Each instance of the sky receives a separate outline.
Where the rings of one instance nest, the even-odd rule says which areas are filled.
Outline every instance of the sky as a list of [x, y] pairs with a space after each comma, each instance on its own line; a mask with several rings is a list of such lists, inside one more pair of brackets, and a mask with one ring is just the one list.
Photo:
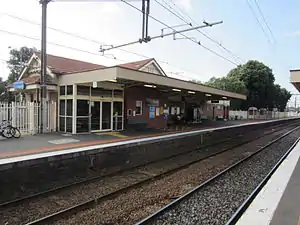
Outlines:
[[[298, 49], [300, 45], [300, 19], [299, 15], [300, 1], [292, 0], [287, 1], [275, 0], [156, 0], [177, 14], [181, 13], [184, 22], [161, 6], [155, 0], [151, 0], [150, 15], [170, 26], [184, 25], [174, 29], [179, 30], [189, 28], [186, 23], [192, 22], [192, 26], [202, 25], [204, 21], [211, 22], [224, 21], [221, 24], [201, 29], [209, 38], [196, 31], [183, 33], [197, 42], [200, 41], [201, 46], [179, 35], [173, 40], [172, 36], [156, 39], [144, 44], [137, 44], [100, 53], [100, 45], [117, 45], [139, 40], [142, 30], [142, 16], [140, 12], [120, 0], [100, 0], [96, 1], [74, 0], [56, 0], [48, 4], [47, 53], [105, 65], [113, 65], [150, 58], [155, 58], [168, 75], [181, 79], [189, 80], [194, 79], [204, 82], [213, 77], [219, 77], [226, 76], [228, 72], [239, 64], [252, 60], [259, 60], [273, 69], [277, 83], [286, 88], [293, 93], [297, 91], [289, 82], [289, 69], [300, 68], [300, 63], [298, 57]], [[0, 0], [0, 77], [6, 78], [9, 72], [5, 61], [9, 59], [9, 49], [23, 46], [40, 48], [40, 42], [41, 30], [38, 24], [41, 23], [41, 7], [38, 0]], [[149, 18], [149, 35], [153, 37], [161, 34], [161, 30], [165, 26]], [[125, 0], [135, 6], [141, 9], [141, 1]], [[84, 37], [89, 40], [82, 39], [65, 33], [69, 33]], [[167, 29], [163, 32], [170, 32], [173, 30]]]

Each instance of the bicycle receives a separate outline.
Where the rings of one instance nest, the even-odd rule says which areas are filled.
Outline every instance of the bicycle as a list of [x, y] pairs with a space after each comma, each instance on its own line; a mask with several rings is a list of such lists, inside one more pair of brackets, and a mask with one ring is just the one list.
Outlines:
[[3, 120], [0, 124], [0, 133], [3, 137], [8, 138], [12, 138], [12, 137], [16, 138], [20, 138], [21, 137], [21, 133], [19, 129], [13, 126], [12, 127], [11, 120]]

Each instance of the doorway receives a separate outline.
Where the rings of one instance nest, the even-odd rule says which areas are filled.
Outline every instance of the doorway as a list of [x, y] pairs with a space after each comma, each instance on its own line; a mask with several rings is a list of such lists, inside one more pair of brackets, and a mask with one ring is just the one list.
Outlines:
[[101, 126], [101, 130], [111, 130], [112, 128], [112, 102], [101, 102], [102, 104], [102, 114], [101, 119], [102, 117]]
[[100, 123], [101, 119], [100, 121], [101, 115], [101, 102], [99, 101], [95, 101], [91, 103], [91, 130], [94, 131], [99, 131], [101, 130]]

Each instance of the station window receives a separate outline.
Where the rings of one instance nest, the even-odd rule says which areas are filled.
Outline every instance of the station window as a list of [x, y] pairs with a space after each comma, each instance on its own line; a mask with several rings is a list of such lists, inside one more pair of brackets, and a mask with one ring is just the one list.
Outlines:
[[66, 86], [60, 86], [60, 94], [61, 96], [66, 94], [65, 87]]
[[68, 85], [67, 88], [67, 95], [73, 95], [73, 85]]
[[136, 115], [142, 115], [142, 101], [136, 101]]

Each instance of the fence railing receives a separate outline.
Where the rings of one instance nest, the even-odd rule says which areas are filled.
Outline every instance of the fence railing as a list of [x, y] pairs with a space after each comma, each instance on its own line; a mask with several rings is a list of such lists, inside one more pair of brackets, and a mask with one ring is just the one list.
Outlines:
[[[11, 120], [13, 125], [20, 129], [21, 133], [35, 134], [39, 133], [41, 123], [40, 122], [40, 104], [38, 103], [13, 102], [11, 104], [0, 102], [0, 121], [5, 120]], [[44, 129], [43, 128], [44, 132], [51, 132], [56, 131], [56, 123], [57, 119], [56, 102], [47, 102], [44, 108], [47, 118], [43, 125]]]
[[250, 115], [248, 111], [238, 111], [240, 110], [234, 111], [230, 110], [229, 113], [229, 119], [233, 120], [236, 119], [277, 119], [291, 117], [295, 117], [300, 115], [296, 112], [278, 112], [272, 111], [264, 112], [264, 114], [260, 114], [258, 111], [256, 115]]

